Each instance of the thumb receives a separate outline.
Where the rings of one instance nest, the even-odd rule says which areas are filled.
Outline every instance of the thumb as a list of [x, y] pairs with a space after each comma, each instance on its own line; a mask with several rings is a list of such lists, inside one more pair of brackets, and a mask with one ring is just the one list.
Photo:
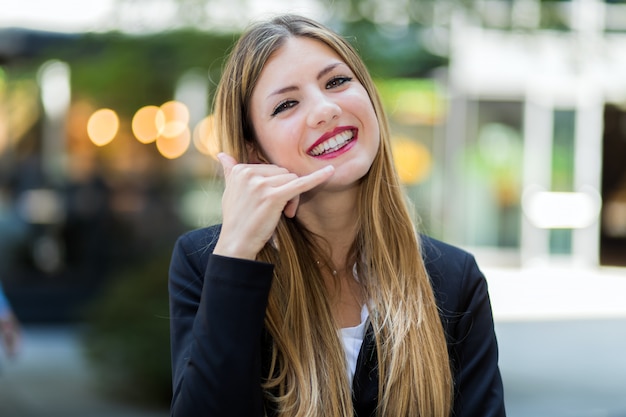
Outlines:
[[299, 194], [289, 201], [288, 201], [283, 211], [286, 217], [290, 218], [294, 218], [296, 214], [299, 203]]
[[223, 168], [225, 177], [228, 177], [233, 167], [238, 164], [237, 160], [235, 159], [231, 156], [223, 152], [220, 152], [217, 156], [217, 157], [221, 164]]

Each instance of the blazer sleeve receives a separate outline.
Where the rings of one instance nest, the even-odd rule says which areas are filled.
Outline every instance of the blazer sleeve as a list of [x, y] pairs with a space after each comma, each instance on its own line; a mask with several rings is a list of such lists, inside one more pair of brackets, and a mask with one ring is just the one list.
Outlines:
[[273, 271], [272, 265], [259, 262], [223, 257], [211, 254], [212, 246], [206, 246], [198, 230], [181, 236], [177, 241], [173, 250], [169, 273], [170, 323], [173, 393], [170, 415], [179, 417], [200, 416], [218, 417], [263, 416], [263, 402], [261, 388], [261, 345], [264, 317]]
[[460, 249], [436, 241], [429, 249], [427, 264], [434, 288], [447, 338], [454, 379], [455, 396], [452, 417], [505, 417], [505, 413], [503, 386], [498, 364], [498, 348], [490, 300], [486, 280], [472, 255]]

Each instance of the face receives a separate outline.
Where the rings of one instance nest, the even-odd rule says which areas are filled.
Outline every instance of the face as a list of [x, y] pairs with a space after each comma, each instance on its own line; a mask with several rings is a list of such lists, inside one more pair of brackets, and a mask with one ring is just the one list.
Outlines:
[[321, 42], [306, 38], [292, 37], [268, 60], [255, 87], [251, 99], [251, 118], [260, 152], [271, 163], [281, 166], [298, 175], [304, 175], [330, 164], [335, 167], [335, 174], [325, 186], [353, 185], [367, 173], [378, 150], [380, 138], [377, 118], [367, 92], [350, 69], [333, 50]]

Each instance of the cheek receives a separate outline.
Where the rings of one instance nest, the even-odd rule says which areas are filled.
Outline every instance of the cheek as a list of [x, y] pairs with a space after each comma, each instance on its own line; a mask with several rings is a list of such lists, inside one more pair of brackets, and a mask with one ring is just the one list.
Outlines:
[[360, 110], [362, 115], [362, 122], [367, 132], [374, 140], [376, 144], [380, 141], [380, 129], [377, 117], [375, 112], [372, 106], [362, 106]]
[[266, 156], [271, 163], [281, 166], [285, 166], [293, 157], [295, 153], [299, 152], [299, 142], [298, 140], [300, 132], [294, 125], [294, 123], [275, 123], [277, 124], [268, 125], [258, 137], [258, 141]]
[[378, 123], [375, 111], [370, 99], [365, 90], [356, 90], [349, 98], [345, 105], [356, 115], [361, 119], [362, 123], [371, 126]]

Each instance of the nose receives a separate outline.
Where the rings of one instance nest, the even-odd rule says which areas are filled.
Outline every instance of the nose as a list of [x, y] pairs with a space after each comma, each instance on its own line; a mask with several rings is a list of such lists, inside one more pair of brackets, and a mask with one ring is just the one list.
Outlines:
[[340, 106], [330, 98], [321, 92], [313, 98], [311, 108], [306, 122], [312, 127], [317, 127], [326, 124], [339, 117], [342, 111]]

